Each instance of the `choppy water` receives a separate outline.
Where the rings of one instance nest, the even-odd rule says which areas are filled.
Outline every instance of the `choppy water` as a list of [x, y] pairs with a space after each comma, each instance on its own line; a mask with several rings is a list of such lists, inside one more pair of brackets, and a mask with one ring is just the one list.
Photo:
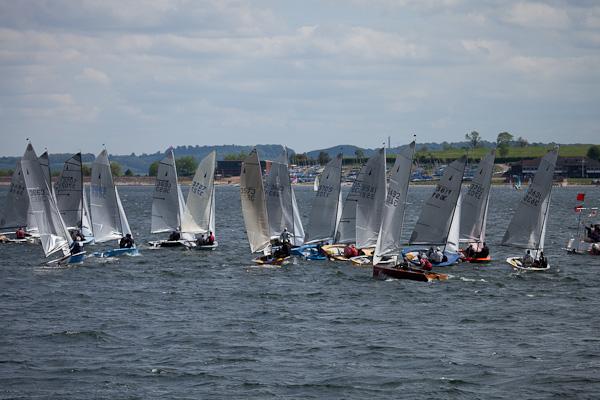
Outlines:
[[[561, 250], [576, 223], [572, 209], [578, 189], [557, 188], [554, 192], [545, 251], [553, 268], [549, 273], [515, 275], [503, 260], [515, 252], [497, 245], [523, 192], [493, 187], [487, 235], [496, 261], [486, 266], [460, 265], [446, 270], [453, 276], [449, 281], [426, 284], [398, 280], [373, 281], [370, 269], [329, 262], [301, 262], [276, 269], [253, 268], [244, 230], [237, 187], [217, 188], [217, 234], [220, 246], [216, 252], [142, 249], [142, 256], [101, 263], [95, 260], [81, 266], [57, 269], [44, 267], [41, 246], [0, 245], [0, 398], [191, 398], [405, 398], [409, 399], [454, 398], [510, 399], [565, 398], [598, 398], [600, 394], [600, 258], [565, 255]], [[138, 244], [151, 240], [149, 233], [151, 190], [148, 186], [119, 189]], [[407, 237], [430, 187], [411, 187]], [[297, 188], [297, 197], [306, 220], [313, 192], [309, 188]], [[600, 202], [600, 188], [586, 188], [587, 198]], [[1, 205], [7, 188], [1, 188]]]

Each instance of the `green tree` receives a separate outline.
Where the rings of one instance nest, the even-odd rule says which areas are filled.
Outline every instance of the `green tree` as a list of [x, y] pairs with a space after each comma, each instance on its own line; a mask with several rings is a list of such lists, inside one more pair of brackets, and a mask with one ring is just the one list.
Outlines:
[[132, 170], [131, 169], [127, 169], [124, 174], [125, 176], [129, 177], [134, 176], [134, 174]]
[[176, 167], [178, 176], [193, 176], [198, 165], [197, 162], [193, 156], [186, 156], [176, 159]]
[[[83, 176], [91, 176], [91, 168], [90, 166], [86, 164], [82, 164], [82, 172]], [[53, 176], [55, 176], [54, 174]]]
[[600, 160], [600, 145], [593, 145], [589, 147], [587, 153], [587, 157], [594, 160]]
[[527, 140], [528, 139], [522, 138], [524, 137], [519, 137], [517, 140], [519, 147], [525, 147], [529, 144]]
[[474, 149], [478, 147], [480, 143], [481, 139], [480, 135], [477, 131], [473, 131], [469, 134], [465, 134], [465, 139], [467, 139], [470, 143], [471, 147]]
[[362, 159], [366, 156], [364, 156], [364, 152], [363, 150], [359, 148], [360, 149], [356, 149], [355, 152], [354, 151], [357, 161], [357, 163], [360, 164]]
[[121, 165], [117, 162], [112, 161], [111, 163], [110, 161], [110, 167], [112, 175], [118, 177], [122, 175], [122, 170]]
[[330, 157], [328, 153], [324, 151], [321, 151], [318, 156], [318, 160], [319, 164], [324, 165], [326, 164], [330, 161]]
[[231, 153], [224, 156], [224, 160], [234, 161], [241, 160], [245, 159], [247, 157], [247, 153], [243, 151], [240, 151], [240, 153]]
[[14, 172], [14, 170], [13, 169], [9, 169], [3, 170], [5, 169], [1, 170], [0, 171], [0, 176], [12, 176]]
[[513, 139], [513, 135], [512, 135], [508, 132], [502, 132], [498, 134], [497, 139], [497, 146], [499, 153], [500, 157], [505, 157], [508, 155], [509, 151], [510, 143]]
[[148, 174], [150, 176], [157, 176], [158, 171], [159, 161], [154, 161], [154, 162], [150, 164]]

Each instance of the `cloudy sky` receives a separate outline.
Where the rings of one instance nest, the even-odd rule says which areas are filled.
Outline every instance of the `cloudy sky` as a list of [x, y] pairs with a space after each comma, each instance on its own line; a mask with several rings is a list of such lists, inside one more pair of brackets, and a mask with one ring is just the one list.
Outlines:
[[408, 143], [413, 132], [421, 142], [462, 140], [467, 132], [478, 130], [484, 139], [493, 140], [501, 130], [534, 141], [600, 143], [600, 3], [596, 1], [386, 0], [251, 1], [203, 0], [0, 0], [0, 155], [22, 154], [28, 136], [39, 150], [47, 147], [50, 152], [98, 151], [103, 142], [112, 154], [154, 152], [170, 145], [282, 143], [301, 151], [345, 143], [374, 148], [391, 135], [393, 145]]

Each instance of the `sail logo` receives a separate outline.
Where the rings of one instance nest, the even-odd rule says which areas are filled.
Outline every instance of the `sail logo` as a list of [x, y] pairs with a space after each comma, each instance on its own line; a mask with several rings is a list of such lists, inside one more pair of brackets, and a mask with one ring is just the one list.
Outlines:
[[91, 196], [95, 198], [106, 198], [107, 188], [99, 185], [91, 185]]
[[253, 201], [255, 200], [256, 194], [256, 188], [252, 187], [241, 187], [240, 190], [241, 195], [247, 198], [248, 200]]
[[155, 192], [162, 193], [170, 193], [171, 188], [171, 184], [169, 180], [163, 180], [157, 179], [156, 182], [155, 188]]
[[400, 201], [401, 192], [391, 189], [389, 189], [386, 197], [385, 204], [391, 206], [396, 207], [399, 205]]
[[476, 183], [472, 183], [469, 188], [467, 192], [467, 195], [479, 200], [482, 197], [483, 193], [483, 188], [480, 184]]
[[334, 191], [333, 186], [329, 185], [320, 185], [316, 194], [316, 197], [329, 197], [329, 195]]
[[450, 194], [454, 191], [442, 185], [437, 185], [436, 189], [432, 195], [432, 198], [437, 199], [441, 201], [446, 201], [446, 200]]
[[34, 188], [32, 189], [28, 189], [28, 193], [29, 197], [32, 201], [43, 201], [43, 198], [48, 195], [45, 188]]
[[199, 182], [193, 180], [192, 185], [190, 190], [199, 196], [202, 196], [205, 192], [207, 188], [207, 186]]
[[526, 195], [523, 200], [524, 203], [531, 205], [535, 207], [539, 206], [540, 203], [542, 199], [542, 195], [539, 191], [535, 190], [530, 190]]

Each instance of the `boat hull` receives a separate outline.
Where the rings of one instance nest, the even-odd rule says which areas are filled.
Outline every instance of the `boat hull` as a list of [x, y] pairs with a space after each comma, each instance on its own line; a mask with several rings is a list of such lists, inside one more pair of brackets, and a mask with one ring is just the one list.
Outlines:
[[196, 247], [196, 243], [194, 241], [180, 240], [175, 241], [165, 240], [161, 240], [159, 241], [152, 241], [148, 242], [148, 243], [151, 248], [164, 248], [179, 247], [183, 247], [187, 248]]
[[136, 256], [140, 254], [138, 249], [134, 247], [130, 248], [123, 248], [113, 249], [103, 252], [97, 252], [93, 254], [96, 257], [106, 258], [109, 257], [117, 257], [126, 255], [129, 256]]
[[439, 281], [448, 280], [448, 274], [443, 274], [418, 270], [411, 268], [397, 268], [386, 266], [381, 266], [377, 265], [373, 267], [373, 277], [381, 279], [389, 278], [400, 279], [404, 279], [423, 282], [435, 281], [435, 280]]
[[261, 256], [254, 259], [253, 262], [259, 265], [278, 265], [280, 266], [288, 262], [291, 257], [290, 256], [284, 257], [278, 257], [276, 258], [268, 256]]
[[[424, 253], [428, 252], [426, 248], [411, 248], [402, 250], [402, 256], [410, 261], [410, 263], [416, 266], [420, 266], [420, 262], [418, 256], [419, 252]], [[457, 253], [452, 253], [444, 251], [443, 254], [446, 256], [447, 260], [439, 263], [436, 263], [430, 260], [433, 267], [444, 267], [451, 266], [457, 264], [461, 261], [461, 256]]]
[[527, 267], [522, 265], [522, 257], [510, 257], [506, 259], [507, 263], [512, 266], [514, 270], [521, 271], [526, 271], [541, 272], [546, 271], [550, 269], [550, 265], [549, 264], [545, 267], [544, 268], [538, 267]]

